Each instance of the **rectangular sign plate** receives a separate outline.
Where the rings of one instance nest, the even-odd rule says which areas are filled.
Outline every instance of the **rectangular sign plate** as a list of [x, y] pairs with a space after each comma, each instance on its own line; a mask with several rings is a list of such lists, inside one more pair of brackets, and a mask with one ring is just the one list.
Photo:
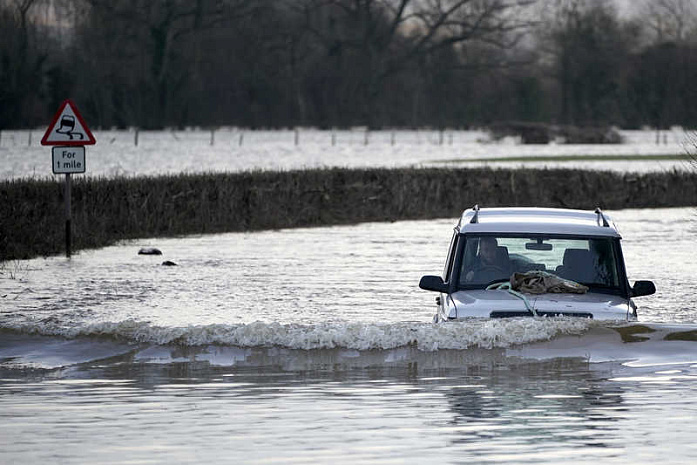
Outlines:
[[85, 173], [86, 166], [85, 161], [85, 146], [72, 146], [70, 147], [64, 146], [52, 148], [52, 169], [54, 174], [75, 173]]

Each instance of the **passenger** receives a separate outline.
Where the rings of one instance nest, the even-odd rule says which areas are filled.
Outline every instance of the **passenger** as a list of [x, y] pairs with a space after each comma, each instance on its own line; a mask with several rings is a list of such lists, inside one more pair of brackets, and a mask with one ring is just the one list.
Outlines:
[[482, 237], [479, 242], [479, 252], [475, 262], [471, 269], [467, 273], [465, 277], [466, 282], [488, 283], [497, 279], [508, 279], [510, 272], [510, 264], [505, 247], [498, 247], [497, 239], [493, 237]]
[[594, 256], [594, 262], [595, 282], [600, 284], [609, 285], [618, 285], [615, 281], [612, 264], [612, 247], [609, 241], [605, 240], [590, 240], [590, 249]]

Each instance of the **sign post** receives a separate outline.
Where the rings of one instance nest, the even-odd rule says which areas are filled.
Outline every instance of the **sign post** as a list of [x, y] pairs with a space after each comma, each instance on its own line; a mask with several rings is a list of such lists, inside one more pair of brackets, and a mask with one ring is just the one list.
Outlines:
[[41, 141], [43, 146], [52, 146], [52, 170], [54, 174], [65, 174], [65, 225], [66, 257], [70, 258], [71, 254], [72, 231], [71, 224], [71, 173], [85, 173], [86, 169], [85, 150], [85, 145], [93, 145], [97, 142], [83, 119], [74, 103], [68, 99], [63, 102], [54, 116]]
[[72, 244], [71, 233], [72, 230], [71, 225], [71, 174], [66, 172], [65, 177], [65, 243], [66, 257], [70, 258], [71, 254], [71, 242]]

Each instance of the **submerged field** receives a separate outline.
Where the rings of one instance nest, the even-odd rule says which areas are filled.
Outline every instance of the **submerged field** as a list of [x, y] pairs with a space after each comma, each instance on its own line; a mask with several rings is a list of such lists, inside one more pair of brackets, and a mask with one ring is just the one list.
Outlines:
[[[215, 131], [196, 130], [176, 131], [95, 131], [96, 145], [87, 147], [86, 160], [87, 171], [82, 177], [151, 176], [218, 172], [223, 173], [258, 170], [279, 171], [330, 168], [396, 168], [454, 166], [472, 168], [481, 167], [579, 169], [639, 173], [690, 169], [689, 156], [695, 152], [694, 133], [676, 129], [671, 131], [621, 131], [624, 144], [521, 144], [513, 138], [493, 142], [486, 131], [468, 130], [398, 130], [368, 131], [364, 129], [323, 131], [312, 129], [282, 130], [248, 130], [237, 128], [226, 128]], [[43, 131], [0, 131], [0, 180], [28, 178], [43, 179], [52, 177], [50, 148], [40, 146], [39, 140]]]
[[[697, 172], [677, 171], [637, 174], [556, 169], [422, 168], [331, 169], [268, 171], [210, 174], [184, 174], [154, 177], [118, 178], [75, 177], [72, 192], [73, 250], [102, 247], [124, 239], [286, 228], [379, 221], [457, 217], [463, 209], [476, 204], [483, 206], [529, 206], [592, 209], [598, 206], [606, 209], [677, 207], [697, 205]], [[58, 254], [64, 250], [64, 193], [62, 180], [4, 180], [0, 185], [0, 258], [6, 260]]]

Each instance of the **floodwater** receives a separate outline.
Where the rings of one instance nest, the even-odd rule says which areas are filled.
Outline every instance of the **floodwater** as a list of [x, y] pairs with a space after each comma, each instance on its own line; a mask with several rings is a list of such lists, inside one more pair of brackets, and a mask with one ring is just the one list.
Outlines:
[[[417, 289], [420, 275], [440, 273], [455, 219], [383, 223], [137, 241], [63, 257], [5, 263], [0, 278], [0, 463], [23, 463], [445, 463], [695, 463], [697, 450], [693, 425], [697, 418], [697, 319], [694, 278], [697, 266], [692, 254], [697, 227], [694, 208], [610, 211], [621, 231], [630, 281], [652, 278], [659, 289], [655, 295], [639, 298], [639, 322], [630, 324], [593, 322], [575, 319], [523, 319], [433, 324], [434, 294]], [[162, 256], [137, 255], [141, 247], [159, 247]], [[168, 259], [178, 266], [161, 266]]]
[[[697, 143], [694, 133], [676, 129], [659, 133], [651, 131], [620, 131], [626, 143], [614, 145], [574, 145], [570, 144], [522, 145], [511, 139], [491, 144], [488, 133], [481, 131], [383, 131], [367, 132], [363, 129], [351, 131], [321, 131], [312, 129], [276, 131], [254, 131], [226, 128], [214, 132], [199, 130], [177, 131], [93, 131], [98, 144], [86, 147], [86, 173], [79, 176], [135, 176], [183, 173], [246, 171], [255, 169], [281, 170], [328, 167], [422, 167], [437, 166], [512, 168], [524, 166], [530, 168], [569, 168], [643, 173], [648, 172], [693, 169], [692, 163], [682, 160], [641, 159], [642, 156], [658, 155], [665, 156], [695, 154]], [[0, 180], [22, 178], [49, 178], [53, 176], [51, 168], [51, 148], [38, 145], [44, 131], [0, 131]], [[572, 157], [566, 161], [548, 161], [504, 162], [495, 160], [512, 156], [538, 157], [551, 156]], [[622, 160], [572, 160], [579, 155], [628, 157]]]

